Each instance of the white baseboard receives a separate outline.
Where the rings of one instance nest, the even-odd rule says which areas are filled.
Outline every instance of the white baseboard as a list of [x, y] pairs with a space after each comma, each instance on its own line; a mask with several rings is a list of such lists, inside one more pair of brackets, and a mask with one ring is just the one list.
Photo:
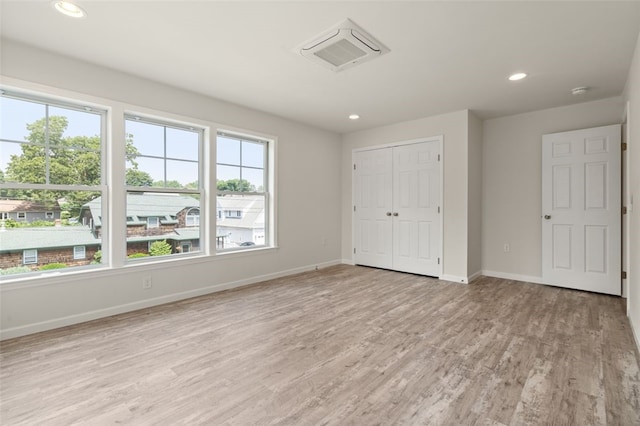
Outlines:
[[244, 286], [300, 273], [312, 271], [318, 268], [324, 268], [335, 265], [340, 264], [341, 260], [330, 261], [253, 277], [226, 283], [222, 283], [183, 292], [174, 293], [158, 297], [91, 311], [6, 329], [0, 331], [0, 341], [81, 323], [93, 320], [177, 301]]
[[468, 282], [471, 283], [475, 280], [483, 275], [482, 271], [477, 271], [477, 272], [468, 277]]
[[538, 284], [545, 284], [542, 279], [542, 277], [515, 274], [493, 271], [483, 270], [480, 274], [487, 276], [506, 279]]
[[638, 351], [640, 352], [640, 335], [637, 333], [635, 328], [634, 327], [633, 322], [630, 316], [627, 313], [627, 318], [628, 318], [635, 344]]
[[438, 278], [441, 280], [449, 281], [459, 283], [468, 284], [469, 282], [469, 277], [458, 276], [450, 275], [442, 275]]

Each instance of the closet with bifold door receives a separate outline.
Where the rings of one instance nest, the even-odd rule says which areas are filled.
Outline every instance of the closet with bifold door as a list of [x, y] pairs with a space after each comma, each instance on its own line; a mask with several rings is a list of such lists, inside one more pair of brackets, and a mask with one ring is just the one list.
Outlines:
[[353, 256], [355, 264], [439, 277], [442, 273], [442, 136], [384, 146], [353, 150]]

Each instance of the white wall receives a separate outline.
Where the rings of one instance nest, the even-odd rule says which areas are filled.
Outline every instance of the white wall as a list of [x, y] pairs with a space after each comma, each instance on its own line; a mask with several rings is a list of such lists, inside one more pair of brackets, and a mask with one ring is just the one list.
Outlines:
[[352, 262], [352, 149], [392, 143], [439, 135], [443, 135], [444, 204], [444, 243], [443, 264], [444, 278], [457, 281], [468, 280], [467, 263], [467, 211], [468, 171], [467, 167], [468, 123], [468, 110], [455, 112], [347, 134], [343, 135], [342, 158], [342, 258], [345, 263]]
[[[5, 84], [16, 79], [27, 82], [31, 89], [39, 88], [107, 99], [206, 121], [212, 121], [248, 131], [277, 136], [277, 189], [278, 248], [274, 249], [177, 261], [173, 259], [163, 263], [150, 266], [135, 266], [106, 271], [64, 275], [3, 284], [0, 288], [0, 337], [6, 338], [34, 332], [230, 287], [339, 262], [341, 257], [340, 226], [341, 176], [335, 165], [341, 161], [340, 136], [274, 116], [72, 59], [55, 55], [8, 40], [2, 40], [0, 73]], [[142, 290], [142, 276], [152, 275], [153, 289]]]
[[[482, 250], [483, 274], [526, 281], [540, 282], [542, 271], [541, 250], [541, 141], [544, 134], [620, 123], [623, 110], [623, 100], [618, 97], [488, 120], [484, 122], [483, 143]], [[510, 252], [505, 253], [502, 248], [506, 242], [510, 245]]]
[[483, 135], [483, 122], [469, 111], [468, 118], [468, 226], [468, 247], [467, 274], [472, 278], [480, 276], [482, 268], [482, 189]]
[[630, 260], [627, 273], [628, 297], [628, 313], [634, 332], [637, 344], [640, 344], [640, 35], [639, 35], [632, 64], [630, 70], [625, 92], [629, 105], [627, 113], [627, 123], [629, 127], [628, 153], [629, 175], [629, 194], [632, 198], [634, 203], [633, 210], [629, 212], [630, 232], [628, 244]]

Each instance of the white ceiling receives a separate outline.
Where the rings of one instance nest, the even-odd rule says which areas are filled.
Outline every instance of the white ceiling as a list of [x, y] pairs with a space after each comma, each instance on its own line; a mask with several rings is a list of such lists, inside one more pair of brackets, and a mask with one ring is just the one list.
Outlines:
[[[77, 1], [88, 11], [88, 18], [76, 20], [58, 14], [47, 1], [1, 1], [1, 36], [41, 48], [264, 111], [340, 133], [469, 108], [483, 119], [621, 95], [640, 28], [640, 1], [497, 2], [299, 1], [278, 2], [264, 1]], [[346, 18], [350, 18], [391, 49], [389, 54], [337, 74], [294, 53], [292, 49]], [[509, 82], [506, 77], [514, 71], [526, 71], [530, 77], [520, 82]], [[592, 90], [580, 97], [571, 96], [570, 88], [588, 85]], [[346, 119], [351, 112], [362, 116], [357, 122]]]

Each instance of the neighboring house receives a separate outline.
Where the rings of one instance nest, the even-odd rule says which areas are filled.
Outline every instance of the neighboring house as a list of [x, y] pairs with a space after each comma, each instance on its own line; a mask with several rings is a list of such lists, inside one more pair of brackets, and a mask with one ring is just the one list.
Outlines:
[[58, 226], [54, 227], [35, 227], [3, 229], [0, 232], [0, 269], [21, 266], [27, 266], [33, 269], [52, 263], [64, 263], [70, 266], [89, 264], [93, 259], [95, 252], [99, 250], [101, 243], [100, 239], [96, 238], [89, 228], [84, 226]]
[[4, 199], [0, 201], [0, 220], [11, 219], [20, 222], [49, 221], [59, 220], [61, 217], [61, 209], [58, 202], [45, 205], [44, 203], [21, 200]]
[[[199, 228], [200, 220], [199, 200], [189, 196], [170, 194], [142, 193], [138, 194], [127, 194], [127, 216], [126, 220], [127, 232], [127, 254], [142, 253], [148, 253], [150, 244], [156, 241], [164, 240], [171, 245], [173, 253], [186, 252], [199, 250]], [[80, 213], [80, 220], [82, 224], [90, 227], [97, 237], [101, 237], [102, 229], [102, 223], [101, 196], [82, 206]]]
[[265, 205], [263, 196], [248, 196], [228, 195], [217, 198], [217, 227], [218, 245], [224, 244], [224, 247], [233, 247], [238, 246], [244, 243], [247, 244], [253, 243], [257, 245], [265, 245]]

